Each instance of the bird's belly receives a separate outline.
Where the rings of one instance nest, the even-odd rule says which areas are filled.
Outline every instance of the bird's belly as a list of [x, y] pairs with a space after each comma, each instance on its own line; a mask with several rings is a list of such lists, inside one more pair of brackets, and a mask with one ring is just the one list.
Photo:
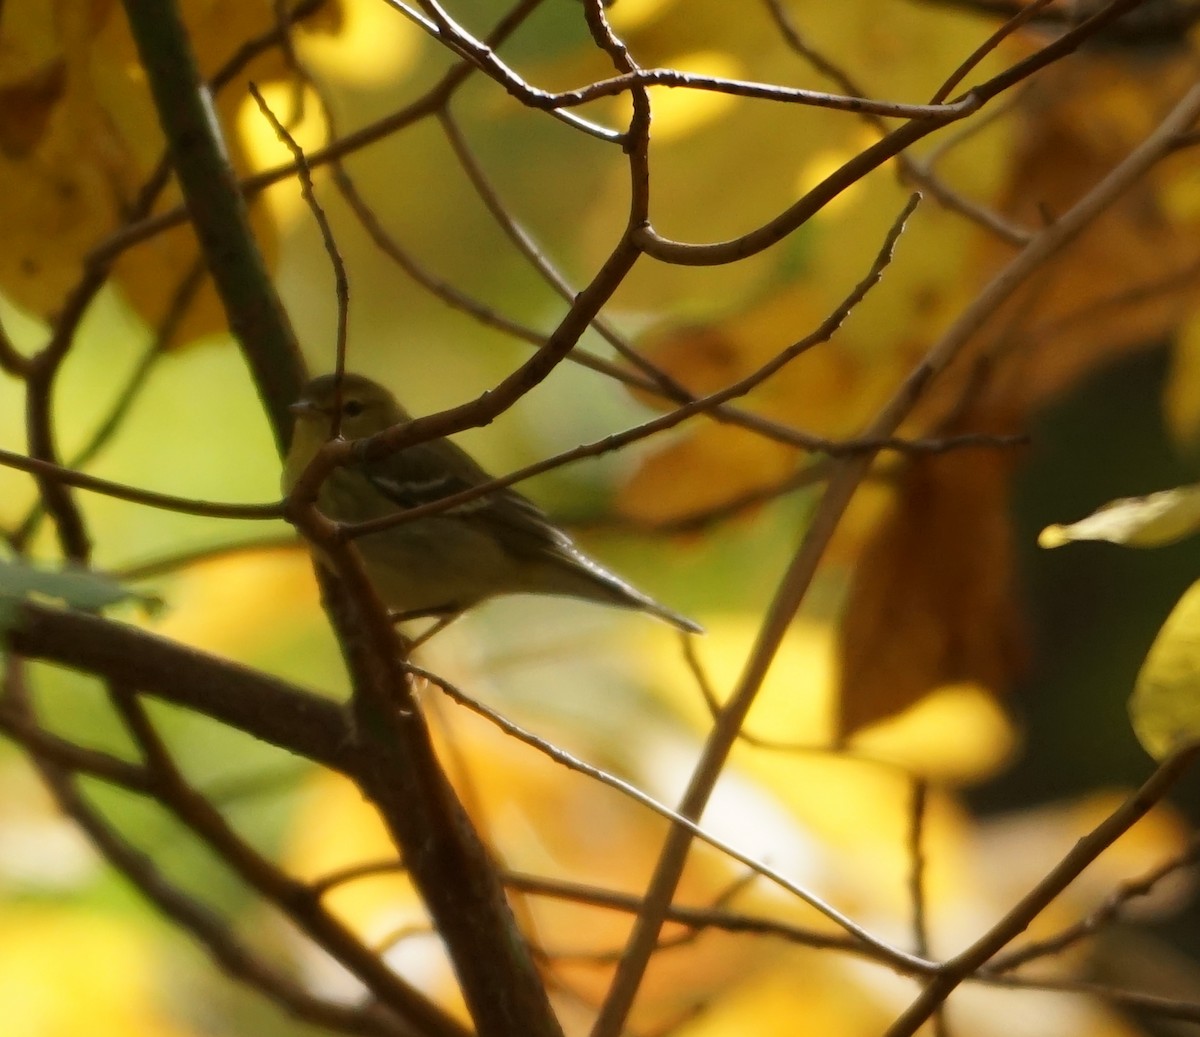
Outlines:
[[466, 609], [491, 596], [509, 592], [516, 578], [512, 561], [492, 540], [457, 520], [437, 517], [405, 524], [380, 534], [363, 536], [356, 541], [377, 592], [390, 609], [406, 612], [456, 612]]

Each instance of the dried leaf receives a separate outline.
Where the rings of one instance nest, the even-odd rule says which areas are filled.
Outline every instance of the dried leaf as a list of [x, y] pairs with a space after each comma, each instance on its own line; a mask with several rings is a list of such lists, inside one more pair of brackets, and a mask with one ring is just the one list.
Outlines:
[[[1168, 196], [1178, 187], [1195, 197], [1194, 166], [1177, 158], [1167, 160], [1129, 189], [1057, 259], [1032, 279], [992, 325], [997, 330], [977, 344], [991, 355], [993, 369], [989, 393], [1009, 408], [1033, 411], [1054, 400], [1099, 366], [1171, 336], [1194, 305], [1199, 252], [1193, 227], [1195, 214], [1180, 213]], [[1063, 213], [1105, 176], [1150, 132], [1165, 105], [1193, 80], [1189, 57], [1137, 65], [1126, 54], [1095, 52], [1085, 61], [1059, 64], [1039, 78], [1021, 107], [1021, 137], [1013, 146], [1007, 191], [997, 207], [1021, 225], [1036, 229]], [[981, 238], [981, 272], [991, 273], [1011, 258], [1011, 248], [993, 238]]]
[[[120, 225], [163, 152], [162, 133], [125, 19], [113, 0], [69, 0], [51, 5], [35, 0], [7, 0], [2, 5], [0, 64], [0, 221], [7, 245], [0, 253], [0, 292], [23, 309], [43, 319], [59, 312], [64, 296], [81, 277], [85, 257]], [[191, 228], [176, 228], [125, 253], [113, 274], [125, 299], [154, 327], [170, 309], [179, 283], [195, 267], [199, 248]], [[235, 41], [250, 39], [275, 24], [275, 6], [266, 0], [188, 0], [181, 8], [203, 74], [210, 75], [232, 55]], [[247, 78], [266, 84], [286, 73], [285, 59], [274, 47], [255, 59], [215, 100], [223, 125], [232, 128], [246, 97]], [[176, 330], [172, 341], [183, 342], [226, 328], [225, 314], [211, 285], [203, 284]], [[255, 235], [270, 265], [274, 262], [277, 235], [271, 215], [258, 205], [251, 214]], [[243, 143], [231, 129], [227, 141], [234, 166], [243, 175], [251, 170]], [[180, 202], [174, 186], [162, 193], [159, 210]], [[322, 28], [337, 24], [325, 17]]]
[[976, 684], [993, 691], [1005, 688], [1024, 663], [1025, 652], [1015, 593], [1012, 536], [1008, 514], [1008, 481], [1015, 462], [1011, 453], [962, 452], [911, 460], [899, 478], [895, 505], [865, 546], [854, 573], [842, 627], [839, 649], [842, 679], [838, 729], [843, 738], [865, 726], [905, 710], [935, 688], [950, 684]]
[[623, 488], [617, 501], [621, 512], [639, 521], [653, 524], [680, 522], [691, 516], [702, 515], [745, 496], [775, 486], [795, 469], [795, 451], [776, 444], [766, 444], [752, 433], [735, 427], [711, 424], [693, 435], [648, 458]]

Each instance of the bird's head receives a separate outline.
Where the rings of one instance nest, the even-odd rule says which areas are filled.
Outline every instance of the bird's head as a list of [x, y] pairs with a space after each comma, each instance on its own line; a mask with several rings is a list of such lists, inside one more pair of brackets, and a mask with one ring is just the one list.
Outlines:
[[321, 375], [307, 384], [299, 400], [289, 407], [296, 418], [296, 430], [310, 436], [319, 436], [321, 440], [328, 439], [334, 426], [336, 416], [340, 414], [339, 431], [344, 439], [357, 439], [372, 435], [410, 418], [385, 387], [361, 375], [346, 373], [339, 381], [334, 374]]

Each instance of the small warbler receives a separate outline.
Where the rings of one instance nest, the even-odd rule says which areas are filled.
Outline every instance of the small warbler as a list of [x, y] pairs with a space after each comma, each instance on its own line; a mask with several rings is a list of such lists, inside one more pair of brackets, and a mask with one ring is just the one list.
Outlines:
[[[356, 538], [365, 568], [377, 592], [397, 620], [435, 616], [438, 629], [464, 611], [489, 598], [509, 594], [563, 595], [648, 612], [687, 632], [702, 632], [698, 624], [664, 607], [585, 555], [537, 506], [511, 488], [503, 488], [448, 509]], [[321, 486], [316, 506], [330, 519], [345, 523], [365, 522], [434, 501], [490, 481], [490, 476], [466, 453], [446, 439], [412, 445], [373, 462], [359, 461], [334, 469]], [[360, 375], [344, 374], [339, 392], [334, 374], [315, 378], [291, 408], [297, 418], [283, 473], [283, 490], [288, 493], [321, 446], [331, 437], [336, 409], [340, 403], [340, 435], [347, 439], [364, 438], [411, 419], [386, 388]]]

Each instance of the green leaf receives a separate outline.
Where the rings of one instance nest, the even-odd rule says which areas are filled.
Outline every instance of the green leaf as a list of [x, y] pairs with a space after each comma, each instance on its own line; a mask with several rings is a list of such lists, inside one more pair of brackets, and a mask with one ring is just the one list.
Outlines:
[[1200, 581], [1196, 581], [1183, 595], [1160, 630], [1140, 670], [1129, 705], [1133, 728], [1141, 744], [1152, 756], [1161, 759], [1184, 743], [1200, 737]]
[[1073, 524], [1048, 526], [1039, 534], [1038, 543], [1044, 548], [1059, 547], [1071, 541], [1086, 540], [1103, 540], [1135, 547], [1155, 547], [1170, 544], [1200, 531], [1200, 484], [1192, 484], [1140, 497], [1123, 498], [1107, 503], [1091, 515]]
[[23, 561], [0, 559], [0, 630], [9, 627], [16, 619], [19, 603], [32, 597], [61, 601], [73, 608], [94, 611], [122, 602], [133, 601], [152, 613], [163, 607], [161, 599], [133, 591], [102, 572], [71, 566], [55, 569], [40, 568]]

